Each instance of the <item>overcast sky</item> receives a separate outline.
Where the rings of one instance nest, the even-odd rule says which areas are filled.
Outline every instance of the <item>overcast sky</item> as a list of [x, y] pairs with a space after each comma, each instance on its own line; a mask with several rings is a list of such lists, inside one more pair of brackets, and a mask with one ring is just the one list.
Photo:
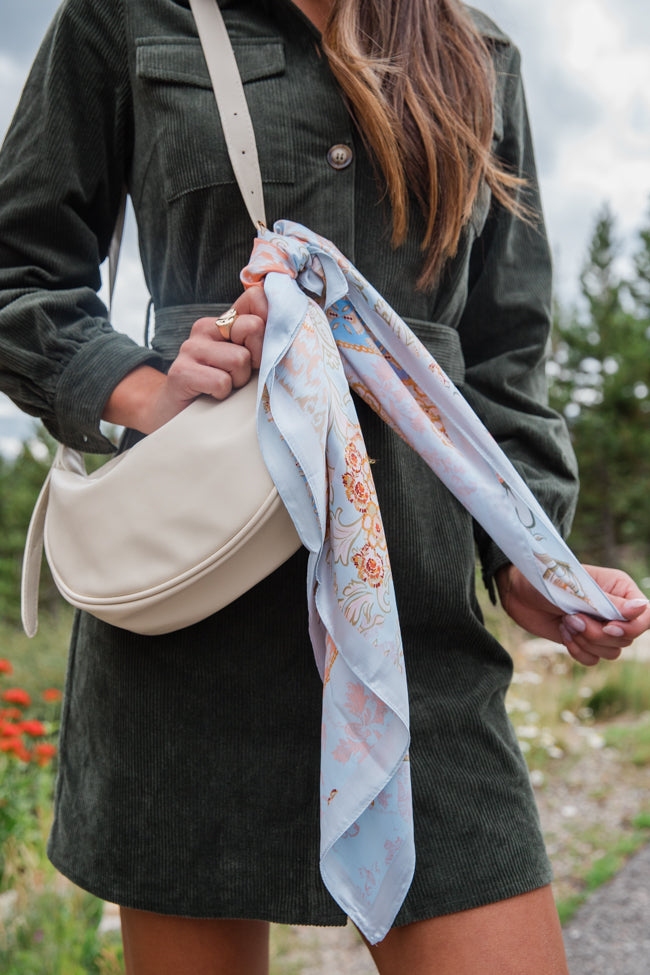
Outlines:
[[[650, 196], [650, 0], [544, 0], [534, 3], [517, 0], [486, 0], [480, 5], [520, 46], [546, 217], [555, 259], [556, 291], [565, 302], [575, 297], [578, 275], [599, 208], [608, 201], [619, 222], [619, 235], [631, 245], [634, 233], [648, 217]], [[0, 0], [0, 131], [6, 131], [33, 56], [59, 0]], [[115, 319], [120, 328], [140, 338], [146, 297], [134, 256], [134, 237], [131, 229], [121, 261]]]

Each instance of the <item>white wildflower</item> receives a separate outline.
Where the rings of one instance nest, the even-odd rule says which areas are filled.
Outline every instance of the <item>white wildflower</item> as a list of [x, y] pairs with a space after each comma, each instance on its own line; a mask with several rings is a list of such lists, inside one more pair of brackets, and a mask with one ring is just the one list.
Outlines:
[[594, 732], [591, 732], [587, 735], [586, 740], [590, 747], [598, 750], [603, 748], [605, 745], [605, 739], [601, 735]]
[[533, 739], [537, 737], [539, 733], [539, 728], [534, 725], [522, 725], [516, 729], [518, 737], [526, 739]]
[[513, 696], [509, 696], [506, 700], [506, 709], [508, 713], [518, 712], [523, 713], [528, 713], [531, 709], [531, 704], [527, 700]]
[[512, 683], [520, 685], [527, 684], [537, 685], [541, 684], [543, 679], [541, 675], [533, 671], [524, 671], [520, 673], [519, 672], [513, 673]]

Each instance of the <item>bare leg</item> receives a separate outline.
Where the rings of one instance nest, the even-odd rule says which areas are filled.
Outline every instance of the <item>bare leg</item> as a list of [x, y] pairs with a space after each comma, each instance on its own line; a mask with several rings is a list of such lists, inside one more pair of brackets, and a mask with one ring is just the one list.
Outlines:
[[392, 929], [380, 944], [369, 948], [381, 975], [499, 975], [569, 975], [560, 926], [550, 886], [489, 905]]
[[269, 926], [266, 922], [245, 920], [201, 920], [169, 916], [129, 909], [121, 908], [122, 933], [126, 971], [127, 975], [269, 975]]

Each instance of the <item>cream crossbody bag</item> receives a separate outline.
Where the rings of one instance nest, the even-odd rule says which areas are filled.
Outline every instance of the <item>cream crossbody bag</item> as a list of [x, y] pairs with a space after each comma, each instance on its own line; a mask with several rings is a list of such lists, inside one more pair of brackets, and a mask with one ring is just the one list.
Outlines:
[[[43, 546], [56, 586], [67, 601], [107, 622], [141, 634], [159, 634], [183, 628], [214, 613], [247, 591], [287, 560], [301, 547], [298, 535], [261, 457], [256, 428], [257, 383], [251, 382], [221, 402], [202, 396], [167, 424], [87, 476], [82, 453], [60, 445], [33, 511], [26, 542], [21, 591], [23, 627], [33, 637], [38, 627], [38, 589]], [[253, 129], [231, 43], [215, 0], [191, 0], [233, 168], [254, 227], [265, 222], [262, 183]], [[114, 247], [109, 278], [114, 279], [116, 260]]]

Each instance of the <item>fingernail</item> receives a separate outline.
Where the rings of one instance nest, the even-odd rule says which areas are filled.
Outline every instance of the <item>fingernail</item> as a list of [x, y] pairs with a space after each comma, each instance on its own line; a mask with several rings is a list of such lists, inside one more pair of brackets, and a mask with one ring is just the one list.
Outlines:
[[603, 627], [602, 632], [610, 636], [615, 637], [620, 637], [624, 635], [624, 631], [618, 624], [611, 623]]
[[567, 645], [573, 642], [573, 636], [566, 627], [562, 624], [560, 624], [559, 629], [560, 634], [563, 644]]
[[586, 628], [586, 624], [579, 616], [564, 616], [563, 622], [568, 629], [573, 633], [580, 633], [584, 632]]
[[648, 604], [648, 600], [644, 598], [635, 598], [625, 602], [623, 607], [623, 611], [634, 611], [641, 608], [645, 608]]

